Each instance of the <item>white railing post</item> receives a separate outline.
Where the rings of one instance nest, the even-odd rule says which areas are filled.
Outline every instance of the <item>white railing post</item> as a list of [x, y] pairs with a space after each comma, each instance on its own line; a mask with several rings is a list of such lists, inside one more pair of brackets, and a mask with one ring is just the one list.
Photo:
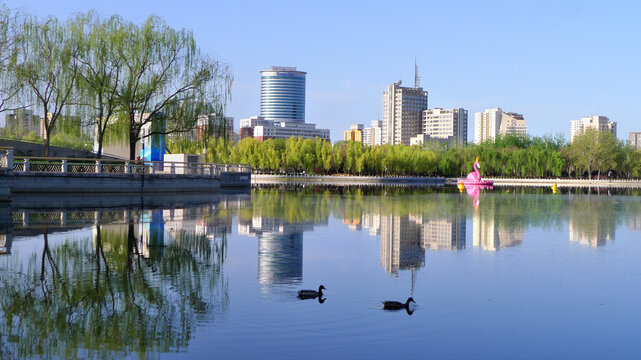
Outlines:
[[96, 173], [98, 174], [102, 173], [101, 164], [101, 160], [96, 160]]
[[130, 174], [131, 172], [130, 162], [129, 161], [125, 161], [125, 166], [124, 173], [126, 174]]
[[171, 162], [170, 169], [170, 174], [173, 175], [175, 174], [175, 163], [173, 162]]
[[26, 158], [25, 160], [24, 158], [24, 172], [26, 173], [30, 172], [30, 159]]
[[152, 162], [151, 164], [152, 168], [152, 174], [155, 174], [155, 171], [158, 164], [156, 162]]
[[7, 169], [11, 170], [11, 171], [13, 170], [14, 160], [14, 153], [13, 149], [7, 149], [6, 152], [6, 159]]
[[67, 173], [68, 169], [68, 161], [67, 159], [63, 159], [62, 161], [61, 170], [62, 173]]

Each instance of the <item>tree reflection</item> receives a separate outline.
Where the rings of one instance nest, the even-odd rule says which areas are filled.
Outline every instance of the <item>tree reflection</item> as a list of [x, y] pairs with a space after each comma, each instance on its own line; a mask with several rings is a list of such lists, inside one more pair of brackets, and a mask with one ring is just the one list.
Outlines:
[[45, 226], [42, 252], [23, 263], [17, 264], [11, 273], [0, 272], [0, 302], [3, 319], [0, 323], [3, 345], [1, 357], [56, 357], [67, 358], [104, 357], [105, 351], [117, 358], [137, 352], [141, 357], [186, 348], [197, 325], [205, 320], [211, 322], [215, 315], [226, 311], [229, 302], [227, 281], [221, 269], [226, 257], [226, 238], [210, 241], [204, 236], [183, 231], [176, 233], [171, 242], [153, 245], [163, 247], [162, 253], [156, 251], [146, 258], [141, 251], [141, 234], [136, 234], [134, 223], [122, 225], [95, 225], [93, 242], [68, 240], [52, 248]]

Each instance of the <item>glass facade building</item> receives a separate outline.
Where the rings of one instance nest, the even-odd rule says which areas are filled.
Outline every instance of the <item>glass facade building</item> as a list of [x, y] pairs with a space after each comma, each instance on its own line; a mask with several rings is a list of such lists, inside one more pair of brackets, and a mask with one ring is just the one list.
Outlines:
[[295, 67], [271, 67], [270, 69], [261, 71], [261, 87], [260, 116], [264, 117], [266, 120], [280, 122], [305, 122], [305, 100], [306, 72], [297, 71]]

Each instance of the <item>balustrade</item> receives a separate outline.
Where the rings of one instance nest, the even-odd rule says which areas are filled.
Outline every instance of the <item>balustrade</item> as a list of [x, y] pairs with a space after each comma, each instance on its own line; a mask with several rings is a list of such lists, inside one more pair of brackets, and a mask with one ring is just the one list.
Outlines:
[[203, 163], [172, 162], [154, 161], [134, 162], [121, 160], [99, 159], [43, 158], [19, 158], [13, 159], [13, 154], [10, 156], [0, 156], [0, 166], [21, 173], [54, 173], [119, 174], [184, 175], [217, 176], [224, 172], [243, 173], [251, 174], [251, 166], [243, 164], [225, 164]]

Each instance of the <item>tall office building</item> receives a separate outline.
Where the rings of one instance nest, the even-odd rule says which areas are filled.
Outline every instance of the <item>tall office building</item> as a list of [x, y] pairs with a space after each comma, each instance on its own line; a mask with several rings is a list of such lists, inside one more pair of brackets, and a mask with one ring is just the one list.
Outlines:
[[330, 129], [316, 129], [316, 124], [305, 123], [305, 98], [306, 72], [297, 71], [295, 67], [279, 67], [273, 66], [268, 70], [261, 71], [261, 89], [260, 116], [241, 120], [240, 138], [252, 137], [261, 141], [269, 139], [297, 137], [308, 139], [318, 138], [330, 141]]
[[395, 145], [400, 144], [410, 145], [410, 138], [420, 133], [422, 126], [422, 112], [428, 108], [428, 92], [415, 84], [415, 87], [402, 87], [400, 79], [397, 83], [390, 84], [383, 94], [383, 134], [382, 143]]
[[571, 142], [573, 142], [576, 136], [582, 135], [589, 129], [595, 129], [599, 131], [610, 131], [614, 134], [615, 138], [617, 134], [617, 123], [611, 121], [605, 116], [593, 115], [595, 116], [589, 116], [583, 117], [578, 120], [570, 120], [571, 126]]
[[638, 150], [641, 150], [641, 132], [630, 132], [629, 137], [629, 145], [634, 148]]
[[523, 135], [527, 134], [527, 129], [526, 122], [522, 114], [511, 112], [505, 112], [500, 108], [495, 108], [493, 109], [487, 109], [482, 112], [476, 112], [475, 117], [474, 130], [475, 128], [474, 141], [476, 145], [489, 140], [494, 141], [499, 134], [504, 136], [510, 134], [519, 134]]
[[261, 90], [260, 115], [269, 121], [300, 122], [305, 122], [305, 102], [306, 72], [297, 71], [295, 67], [283, 67], [273, 66], [268, 70], [261, 71]]
[[422, 112], [422, 133], [428, 135], [434, 139], [453, 140], [460, 145], [465, 145], [467, 141], [468, 111], [462, 108], [456, 108], [448, 109], [436, 108], [432, 110], [426, 110]]

